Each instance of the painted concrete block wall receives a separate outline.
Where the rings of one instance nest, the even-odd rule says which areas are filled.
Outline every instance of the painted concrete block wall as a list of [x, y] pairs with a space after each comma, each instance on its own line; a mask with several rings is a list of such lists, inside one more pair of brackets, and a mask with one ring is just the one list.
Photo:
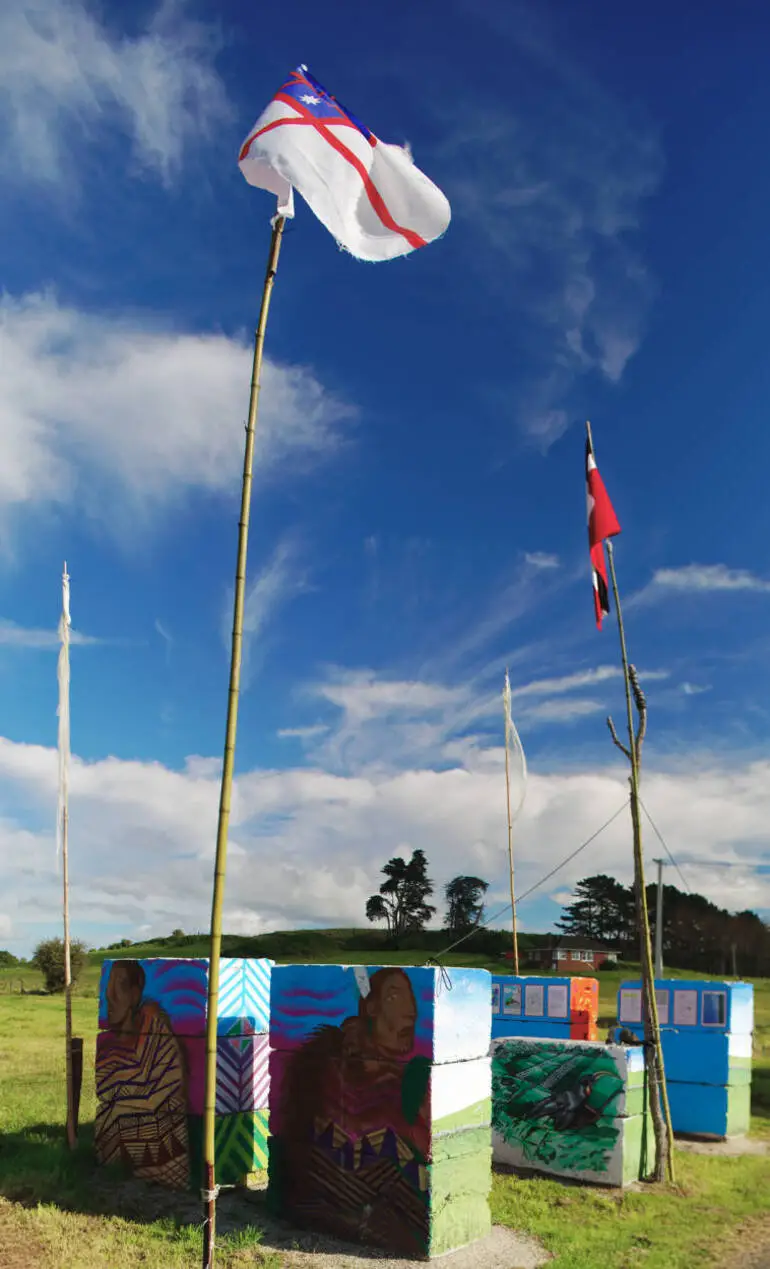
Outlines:
[[565, 977], [561, 978], [528, 976], [494, 975], [492, 979], [492, 1039], [508, 1036], [595, 1040], [597, 1036], [599, 989], [598, 980], [590, 978]]
[[448, 982], [440, 971], [425, 967], [357, 967], [308, 965], [276, 967], [271, 978], [269, 1200], [273, 1211], [285, 1219], [402, 1256], [426, 1260], [482, 1237], [491, 1229], [488, 1197], [491, 1181], [490, 975], [486, 971], [451, 969]]
[[[104, 962], [100, 984], [96, 1066], [97, 1110], [95, 1124], [95, 1146], [99, 1162], [123, 1162], [138, 1176], [174, 1188], [200, 1188], [202, 1173], [202, 1122], [205, 1086], [205, 1042], [209, 962], [202, 958], [154, 958], [141, 960], [116, 959]], [[221, 962], [218, 1018], [216, 1120], [216, 1182], [235, 1185], [252, 1171], [266, 1168], [269, 1078], [268, 1020], [271, 961], [224, 958]]]
[[[725, 1137], [743, 1134], [748, 1130], [751, 1080], [754, 1009], [752, 984], [707, 980], [659, 980], [655, 985], [660, 1020], [664, 1060], [674, 1133]], [[621, 984], [618, 994], [618, 1017], [620, 1025], [628, 1028], [641, 1039], [643, 1035], [641, 1016], [641, 982], [632, 981]]]
[[649, 1118], [643, 1115], [643, 1057], [640, 1049], [599, 1043], [516, 1037], [493, 1042], [493, 1158], [496, 1163], [532, 1169], [543, 1173], [620, 1187], [640, 1178], [643, 1138], [647, 1134], [647, 1157], [652, 1165], [652, 1130]]

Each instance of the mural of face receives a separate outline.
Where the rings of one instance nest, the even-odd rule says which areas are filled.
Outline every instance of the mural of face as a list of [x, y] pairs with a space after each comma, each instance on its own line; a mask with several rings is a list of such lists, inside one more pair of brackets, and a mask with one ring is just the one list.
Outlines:
[[133, 962], [116, 962], [111, 969], [106, 991], [108, 1027], [116, 1031], [123, 1031], [130, 1028], [134, 1012], [140, 1004], [143, 988], [141, 968]]
[[371, 1022], [374, 1042], [379, 1050], [388, 1055], [404, 1055], [410, 1052], [414, 1046], [417, 1009], [413, 988], [406, 974], [401, 969], [378, 971], [372, 978], [372, 991], [366, 1003], [366, 1011]]

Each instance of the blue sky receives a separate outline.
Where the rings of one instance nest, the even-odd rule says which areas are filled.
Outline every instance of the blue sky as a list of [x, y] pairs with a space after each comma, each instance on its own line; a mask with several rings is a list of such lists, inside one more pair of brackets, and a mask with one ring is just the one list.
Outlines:
[[[650, 699], [644, 800], [693, 887], [732, 907], [770, 907], [767, 873], [768, 775], [768, 374], [765, 348], [768, 174], [762, 156], [770, 96], [763, 60], [768, 21], [762, 6], [647, 6], [637, 15], [598, 0], [571, 16], [560, 5], [499, 3], [427, 5], [295, 5], [284, 14], [248, 12], [234, 1], [123, 5], [113, 13], [77, 0], [24, 1], [0, 15], [2, 157], [0, 355], [0, 943], [22, 952], [60, 923], [55, 850], [56, 639], [62, 558], [70, 565], [73, 616], [71, 841], [73, 928], [91, 943], [207, 925], [226, 696], [230, 613], [250, 351], [274, 202], [246, 185], [235, 164], [240, 142], [289, 69], [302, 60], [384, 140], [410, 144], [416, 161], [447, 194], [454, 214], [446, 238], [402, 260], [367, 266], [342, 253], [301, 201], [285, 236], [270, 321], [252, 517], [246, 650], [226, 917], [232, 931], [357, 922], [389, 855], [425, 848], [438, 886], [460, 870], [489, 877], [493, 905], [507, 893], [500, 692], [506, 662], [531, 776], [517, 835], [517, 879], [527, 889], [623, 803], [625, 772], [603, 725], [607, 711], [624, 719], [614, 624], [594, 629], [585, 520], [583, 421], [591, 417], [599, 466], [624, 530], [616, 549], [632, 651]], [[520, 910], [523, 928], [548, 928], [575, 879], [598, 869], [630, 879], [629, 827], [624, 816]]]

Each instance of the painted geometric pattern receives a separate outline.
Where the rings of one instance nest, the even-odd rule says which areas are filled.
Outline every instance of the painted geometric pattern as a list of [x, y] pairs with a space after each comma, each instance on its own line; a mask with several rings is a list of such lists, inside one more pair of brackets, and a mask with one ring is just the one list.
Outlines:
[[273, 962], [267, 959], [226, 959], [221, 962], [220, 973], [218, 1014], [220, 1032], [230, 1032], [236, 1020], [240, 1020], [242, 1033], [266, 1033], [269, 1029], [270, 1007], [270, 981]]
[[244, 1111], [252, 1111], [268, 1105], [269, 1077], [268, 1061], [269, 1057], [268, 1037], [264, 1035], [235, 1035], [219, 1036], [217, 1052], [216, 1114], [220, 1115]]
[[236, 1184], [250, 1173], [267, 1168], [267, 1109], [261, 1109], [218, 1117], [215, 1122], [215, 1141], [216, 1179], [218, 1184]]
[[130, 1165], [136, 1175], [173, 1187], [185, 1187], [189, 1168], [184, 1067], [178, 1039], [169, 1033], [153, 1030], [139, 1034], [133, 1051], [117, 1044], [110, 1032], [100, 1033], [97, 1038], [96, 1084], [99, 1101], [95, 1122], [95, 1146], [99, 1163], [109, 1163], [121, 1159]]

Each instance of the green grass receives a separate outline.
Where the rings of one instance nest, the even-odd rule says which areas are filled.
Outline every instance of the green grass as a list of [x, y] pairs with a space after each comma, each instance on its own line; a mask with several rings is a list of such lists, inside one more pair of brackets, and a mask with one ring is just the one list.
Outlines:
[[[142, 1264], [157, 1269], [181, 1269], [200, 1264], [200, 1206], [194, 1196], [164, 1194], [95, 1168], [92, 1155], [93, 1069], [100, 953], [84, 971], [73, 1002], [75, 1032], [85, 1038], [80, 1147], [73, 1158], [63, 1141], [64, 1095], [63, 998], [42, 995], [39, 975], [26, 967], [0, 971], [0, 1197], [0, 1264], [13, 1268], [122, 1269]], [[554, 1269], [680, 1269], [730, 1263], [731, 1241], [741, 1229], [745, 1238], [767, 1212], [770, 1157], [718, 1158], [677, 1152], [678, 1193], [651, 1186], [625, 1193], [562, 1184], [542, 1178], [495, 1177], [492, 1199], [494, 1221], [538, 1236], [555, 1256]], [[218, 1265], [223, 1269], [248, 1265], [262, 1269], [277, 1269], [291, 1258], [260, 1250], [263, 1210], [258, 1196], [224, 1195], [219, 1204], [220, 1232]], [[279, 959], [311, 959], [325, 962], [421, 964], [427, 953], [388, 954], [383, 948], [355, 949], [350, 931], [299, 934]], [[756, 1020], [752, 1134], [770, 1138], [770, 980], [755, 980]], [[616, 993], [621, 978], [634, 976], [635, 966], [600, 974], [602, 1035], [614, 1019]], [[131, 947], [108, 955], [204, 955], [205, 939], [199, 945]], [[500, 959], [460, 953], [445, 959], [449, 965], [472, 964], [499, 971]], [[28, 994], [18, 994], [21, 979]]]

